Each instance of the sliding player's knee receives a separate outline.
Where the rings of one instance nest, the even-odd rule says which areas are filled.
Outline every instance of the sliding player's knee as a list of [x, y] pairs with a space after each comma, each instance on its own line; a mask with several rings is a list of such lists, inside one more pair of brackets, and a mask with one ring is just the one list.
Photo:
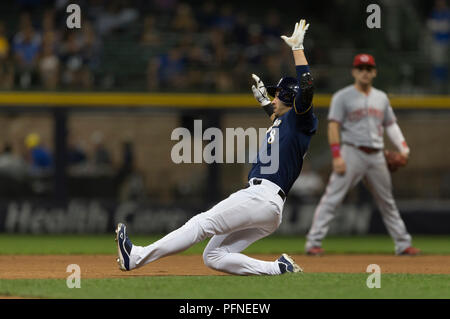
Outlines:
[[205, 249], [203, 253], [203, 258], [204, 264], [208, 267], [216, 270], [220, 270], [220, 261], [222, 257], [226, 254], [226, 252], [219, 248], [215, 248], [213, 249]]

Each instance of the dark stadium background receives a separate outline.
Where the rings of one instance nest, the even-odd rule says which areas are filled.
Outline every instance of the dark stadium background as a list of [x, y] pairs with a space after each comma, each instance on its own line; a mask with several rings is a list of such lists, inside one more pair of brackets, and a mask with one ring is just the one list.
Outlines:
[[[350, 66], [354, 54], [365, 52], [375, 55], [379, 74], [374, 86], [388, 92], [400, 125], [412, 150], [410, 164], [393, 175], [394, 193], [406, 225], [413, 234], [450, 233], [450, 157], [448, 141], [450, 135], [449, 24], [447, 20], [447, 38], [437, 36], [433, 28], [434, 6], [443, 1], [310, 1], [281, 3], [248, 1], [237, 2], [161, 0], [149, 1], [50, 1], [0, 1], [0, 232], [46, 233], [111, 232], [116, 221], [127, 221], [134, 232], [159, 233], [171, 230], [185, 222], [189, 216], [202, 211], [244, 185], [249, 166], [245, 164], [173, 164], [169, 154], [175, 142], [170, 139], [172, 130], [178, 126], [192, 129], [193, 119], [203, 119], [203, 128], [269, 127], [268, 120], [251, 95], [251, 73], [256, 73], [267, 83], [275, 83], [281, 76], [295, 74], [290, 50], [278, 36], [290, 33], [295, 22], [303, 16], [312, 24], [305, 42], [306, 54], [315, 78], [316, 91], [315, 106], [320, 121], [319, 130], [312, 143], [298, 188], [290, 193], [279, 233], [304, 235], [309, 228], [313, 210], [319, 199], [330, 172], [330, 154], [326, 137], [326, 118], [331, 94], [351, 82]], [[386, 233], [368, 192], [361, 185], [351, 192], [345, 201], [331, 231], [336, 234]], [[68, 30], [66, 6], [76, 2], [81, 8], [81, 29]], [[377, 2], [381, 8], [381, 29], [368, 29], [366, 6]], [[33, 163], [30, 149], [40, 144], [42, 162]], [[29, 58], [19, 59], [22, 52]]]

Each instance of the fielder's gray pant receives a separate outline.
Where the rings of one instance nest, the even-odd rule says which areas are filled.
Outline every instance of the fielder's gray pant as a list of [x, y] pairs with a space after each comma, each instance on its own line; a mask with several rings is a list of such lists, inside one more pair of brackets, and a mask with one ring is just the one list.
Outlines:
[[407, 231], [399, 212], [392, 194], [392, 186], [390, 173], [386, 164], [384, 155], [382, 151], [376, 153], [368, 154], [352, 146], [344, 144], [341, 150], [341, 155], [346, 163], [346, 171], [344, 175], [339, 175], [333, 172], [331, 176], [325, 192], [320, 201], [315, 211], [311, 228], [308, 234], [305, 249], [307, 250], [313, 247], [320, 247], [323, 239], [326, 235], [328, 231], [330, 223], [335, 216], [336, 209], [342, 202], [347, 192], [363, 179], [365, 184], [373, 196], [379, 209], [388, 232], [393, 239], [395, 244], [395, 252], [398, 254], [411, 245], [411, 237]]

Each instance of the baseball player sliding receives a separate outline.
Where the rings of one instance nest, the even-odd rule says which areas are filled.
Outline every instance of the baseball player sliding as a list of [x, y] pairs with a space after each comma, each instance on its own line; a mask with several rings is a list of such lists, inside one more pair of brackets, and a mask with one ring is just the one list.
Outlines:
[[372, 55], [366, 54], [360, 54], [354, 57], [352, 73], [355, 80], [353, 85], [348, 86], [340, 90], [333, 95], [328, 117], [328, 138], [331, 149], [333, 170], [325, 192], [316, 209], [305, 247], [307, 255], [320, 255], [325, 252], [321, 247], [321, 243], [327, 232], [331, 221], [335, 215], [336, 208], [342, 201], [349, 190], [363, 179], [374, 197], [388, 231], [395, 243], [395, 254], [400, 255], [417, 255], [421, 251], [411, 246], [411, 238], [401, 218], [392, 194], [392, 187], [390, 173], [388, 169], [383, 151], [384, 146], [383, 142], [384, 128], [392, 143], [397, 147], [405, 161], [408, 159], [410, 151], [399, 127], [387, 96], [384, 92], [373, 87], [372, 82], [377, 73], [375, 61]]
[[[317, 127], [317, 120], [313, 112], [312, 102], [313, 94], [312, 79], [303, 49], [303, 38], [309, 26], [302, 19], [295, 27], [292, 37], [282, 36], [283, 40], [292, 48], [296, 66], [297, 78], [282, 78], [278, 85], [266, 88], [261, 80], [254, 74], [253, 78], [257, 83], [252, 88], [255, 97], [269, 116], [273, 124], [267, 133], [259, 154], [248, 175], [249, 182], [247, 187], [234, 193], [207, 211], [196, 215], [181, 227], [155, 242], [145, 247], [133, 245], [128, 238], [125, 225], [119, 222], [116, 231], [116, 239], [118, 247], [118, 261], [120, 269], [126, 271], [137, 268], [166, 256], [183, 251], [208, 237], [212, 237], [204, 251], [203, 258], [205, 264], [215, 270], [238, 275], [277, 275], [289, 272], [301, 272], [301, 268], [287, 255], [283, 254], [275, 261], [264, 261], [248, 257], [240, 252], [254, 242], [274, 232], [281, 222], [284, 203], [291, 186], [300, 174], [304, 156], [309, 146], [310, 140]], [[265, 165], [261, 159], [261, 149], [268, 155], [273, 150], [279, 150], [278, 170], [273, 173], [263, 173]], [[272, 102], [269, 98], [268, 93], [275, 97]]]

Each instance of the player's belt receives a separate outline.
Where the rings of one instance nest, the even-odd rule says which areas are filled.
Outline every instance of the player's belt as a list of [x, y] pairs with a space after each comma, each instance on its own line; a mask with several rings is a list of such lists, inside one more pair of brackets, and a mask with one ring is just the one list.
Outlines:
[[[247, 186], [248, 188], [251, 184], [252, 183], [254, 185], [258, 185], [262, 184], [263, 181], [260, 179], [253, 178], [251, 181], [252, 182], [249, 182]], [[278, 190], [278, 195], [281, 197], [283, 201], [286, 199], [286, 196], [283, 190], [280, 188], [279, 192]]]
[[344, 143], [346, 144], [356, 148], [368, 154], [371, 154], [379, 152], [381, 149], [374, 148], [363, 146], [356, 146], [352, 144], [348, 143]]

